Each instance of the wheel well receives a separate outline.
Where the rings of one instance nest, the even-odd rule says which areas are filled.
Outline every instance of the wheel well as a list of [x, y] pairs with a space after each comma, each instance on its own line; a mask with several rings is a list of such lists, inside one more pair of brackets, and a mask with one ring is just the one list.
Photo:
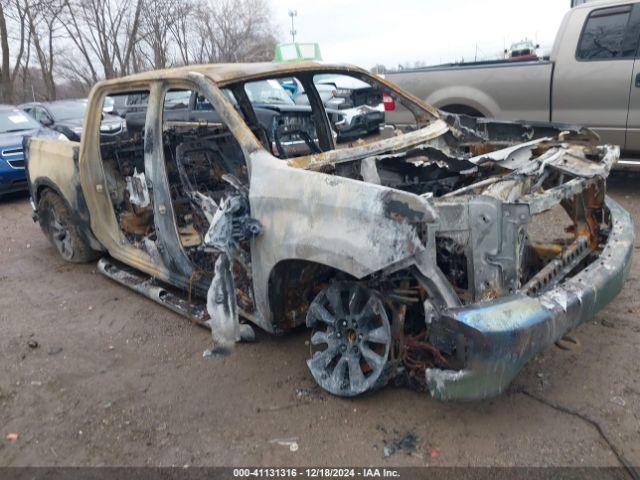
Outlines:
[[354, 279], [351, 275], [329, 266], [311, 261], [290, 259], [282, 261], [275, 265], [270, 274], [268, 287], [269, 303], [272, 311], [275, 330], [279, 332], [284, 332], [305, 324], [306, 312], [310, 304], [318, 293], [333, 279]]
[[46, 179], [35, 185], [34, 192], [34, 196], [33, 200], [37, 211], [39, 203], [46, 191], [50, 191], [59, 197], [70, 212], [70, 217], [74, 223], [81, 238], [92, 249], [96, 251], [107, 251], [95, 237], [92, 232], [89, 218], [88, 211], [84, 219], [81, 214], [58, 189], [53, 183]]
[[50, 190], [54, 193], [62, 198], [65, 202], [66, 204], [66, 200], [60, 193], [60, 192], [50, 185], [49, 185], [45, 183], [37, 186], [35, 194], [34, 202], [36, 206], [36, 208], [38, 204], [43, 195], [46, 190]]
[[484, 118], [486, 116], [478, 110], [472, 107], [460, 104], [454, 104], [441, 107], [441, 110], [445, 111], [449, 113], [466, 115], [474, 117]]

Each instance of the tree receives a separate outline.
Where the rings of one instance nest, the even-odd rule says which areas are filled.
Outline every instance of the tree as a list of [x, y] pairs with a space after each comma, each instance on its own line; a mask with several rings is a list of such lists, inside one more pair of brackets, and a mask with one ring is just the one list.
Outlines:
[[163, 69], [175, 63], [173, 56], [174, 45], [178, 50], [182, 64], [189, 64], [188, 45], [191, 39], [187, 37], [189, 23], [194, 21], [195, 2], [186, 2], [182, 0], [146, 0], [144, 6], [144, 13], [140, 28], [140, 41], [137, 45], [136, 52], [139, 58], [144, 59], [146, 66], [151, 69]]
[[178, 55], [176, 63], [180, 65], [189, 65], [199, 57], [199, 50], [196, 42], [193, 42], [195, 30], [194, 27], [195, 23], [193, 18], [197, 18], [200, 7], [198, 2], [179, 2], [175, 11], [175, 18], [173, 23], [168, 27]]
[[[22, 0], [0, 0], [0, 38], [1, 58], [2, 58], [0, 70], [0, 98], [2, 102], [12, 103], [14, 99], [14, 85], [24, 53], [26, 29], [25, 24], [25, 11], [22, 4]], [[11, 64], [11, 58], [10, 39], [12, 45], [17, 47], [14, 64]], [[10, 24], [16, 25], [18, 33], [17, 38], [12, 38], [11, 29]]]
[[46, 92], [46, 98], [49, 100], [56, 100], [56, 84], [54, 78], [54, 63], [56, 58], [54, 45], [54, 41], [60, 26], [60, 16], [62, 12], [63, 5], [60, 0], [25, 0], [24, 6], [26, 23], [29, 30], [29, 35], [39, 63], [42, 74]]
[[64, 24], [69, 38], [74, 44], [85, 63], [83, 77], [90, 76], [93, 82], [99, 81], [99, 67], [105, 79], [131, 73], [133, 49], [138, 38], [143, 4], [143, 0], [63, 0], [65, 15], [65, 20]]
[[81, 94], [102, 78], [113, 78], [146, 70], [198, 63], [257, 61], [272, 59], [277, 34], [272, 23], [268, 0], [0, 0], [0, 100], [6, 102], [33, 97], [52, 99], [60, 96]]
[[268, 60], [272, 58], [276, 42], [273, 25], [270, 20], [270, 11], [265, 0], [222, 0], [214, 2], [210, 0], [201, 4], [197, 16], [197, 44], [203, 45], [197, 62], [235, 62]]

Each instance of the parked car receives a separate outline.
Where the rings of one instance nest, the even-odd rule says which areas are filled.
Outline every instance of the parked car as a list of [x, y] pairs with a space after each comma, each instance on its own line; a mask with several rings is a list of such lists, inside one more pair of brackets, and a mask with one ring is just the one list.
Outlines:
[[[444, 114], [392, 84], [357, 67], [308, 62], [205, 65], [151, 72], [98, 83], [91, 92], [81, 144], [34, 138], [28, 140], [27, 163], [35, 219], [62, 257], [72, 262], [98, 261], [99, 272], [211, 330], [214, 345], [204, 356], [229, 355], [238, 341], [254, 339], [254, 326], [279, 335], [306, 326], [310, 331], [309, 373], [322, 388], [335, 395], [353, 396], [380, 388], [393, 379], [428, 390], [438, 399], [477, 399], [499, 394], [532, 357], [598, 312], [619, 293], [629, 272], [635, 231], [629, 214], [606, 194], [606, 177], [620, 154], [617, 146], [603, 145], [592, 131], [564, 124], [507, 122]], [[393, 133], [337, 147], [325, 106], [313, 83], [326, 75], [346, 75], [362, 81], [414, 114], [414, 123], [384, 126]], [[273, 153], [252, 93], [257, 83], [294, 77], [307, 87], [311, 111], [314, 151]], [[142, 133], [130, 131], [118, 143], [105, 140], [100, 131], [104, 97], [148, 91]], [[217, 117], [169, 118], [164, 101], [173, 91], [210, 107]], [[544, 223], [546, 213], [568, 212], [558, 224]], [[293, 131], [300, 128], [297, 117], [278, 117]]]
[[[374, 133], [378, 133], [380, 128], [385, 123], [385, 111], [391, 111], [396, 107], [390, 96], [383, 98], [383, 94], [364, 82], [352, 77], [343, 75], [327, 74], [314, 77], [314, 84], [326, 108], [333, 126], [338, 136], [338, 140], [347, 140]], [[290, 94], [295, 103], [299, 105], [309, 105], [309, 100], [302, 84], [291, 79], [283, 79], [281, 84]]]
[[[585, 3], [566, 12], [549, 58], [519, 61], [509, 60], [438, 66], [398, 71], [385, 75], [389, 80], [436, 107], [454, 113], [510, 120], [545, 121], [564, 122], [588, 126], [599, 134], [603, 142], [619, 145], [623, 152], [623, 159], [617, 163], [617, 167], [640, 168], [640, 63], [636, 58], [639, 45], [638, 22], [640, 7], [637, 0]], [[392, 121], [401, 122], [403, 117], [410, 122], [410, 114], [405, 111], [397, 111]]]
[[25, 171], [25, 163], [23, 151], [23, 139], [27, 136], [41, 136], [53, 138], [58, 138], [60, 135], [44, 127], [20, 110], [10, 105], [0, 105], [0, 196], [9, 193], [28, 190], [28, 186]]
[[538, 59], [537, 50], [541, 47], [529, 40], [524, 40], [519, 42], [513, 43], [508, 50], [505, 50], [505, 54], [507, 55], [509, 59], [528, 60], [534, 60]]
[[[80, 141], [83, 127], [83, 121], [87, 105], [87, 100], [62, 100], [51, 102], [32, 102], [19, 105], [21, 109], [30, 115], [44, 126], [59, 132], [66, 136], [69, 140], [76, 141]], [[122, 119], [114, 115], [103, 113], [101, 125], [101, 135], [111, 137], [122, 135], [124, 126]]]
[[[111, 108], [113, 112], [121, 117], [126, 119], [128, 115], [135, 113], [145, 113], [148, 106], [149, 92], [138, 92], [127, 95], [109, 96], [105, 97], [103, 110], [106, 108]], [[167, 94], [164, 101], [164, 109], [167, 114], [174, 115], [172, 112], [179, 109], [195, 109], [190, 107], [191, 92], [185, 91], [174, 91]]]

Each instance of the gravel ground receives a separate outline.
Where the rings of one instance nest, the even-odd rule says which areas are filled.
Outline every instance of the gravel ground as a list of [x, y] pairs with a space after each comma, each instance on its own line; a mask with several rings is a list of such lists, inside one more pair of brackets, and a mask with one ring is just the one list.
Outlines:
[[[390, 386], [377, 393], [352, 400], [333, 397], [317, 389], [306, 368], [307, 334], [303, 331], [281, 339], [259, 334], [257, 343], [239, 345], [232, 357], [203, 360], [202, 353], [210, 344], [210, 333], [98, 274], [94, 265], [68, 265], [57, 255], [31, 219], [27, 196], [17, 195], [0, 201], [0, 466], [41, 465], [240, 465], [321, 465], [440, 466], [496, 465], [619, 466], [617, 452], [633, 464], [640, 465], [640, 295], [640, 263], [636, 260], [622, 294], [592, 321], [573, 332], [581, 345], [572, 351], [552, 347], [530, 362], [506, 393], [496, 399], [473, 403], [439, 403], [423, 393]], [[640, 177], [624, 175], [612, 177], [609, 192], [640, 220]], [[401, 447], [385, 457], [385, 447]], [[18, 433], [18, 440], [6, 440], [9, 433]]]

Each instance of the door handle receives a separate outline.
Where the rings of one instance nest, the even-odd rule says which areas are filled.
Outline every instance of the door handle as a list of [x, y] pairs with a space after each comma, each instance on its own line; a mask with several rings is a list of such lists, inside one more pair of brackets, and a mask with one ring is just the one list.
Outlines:
[[635, 77], [635, 87], [640, 88], [640, 73], [638, 73]]

